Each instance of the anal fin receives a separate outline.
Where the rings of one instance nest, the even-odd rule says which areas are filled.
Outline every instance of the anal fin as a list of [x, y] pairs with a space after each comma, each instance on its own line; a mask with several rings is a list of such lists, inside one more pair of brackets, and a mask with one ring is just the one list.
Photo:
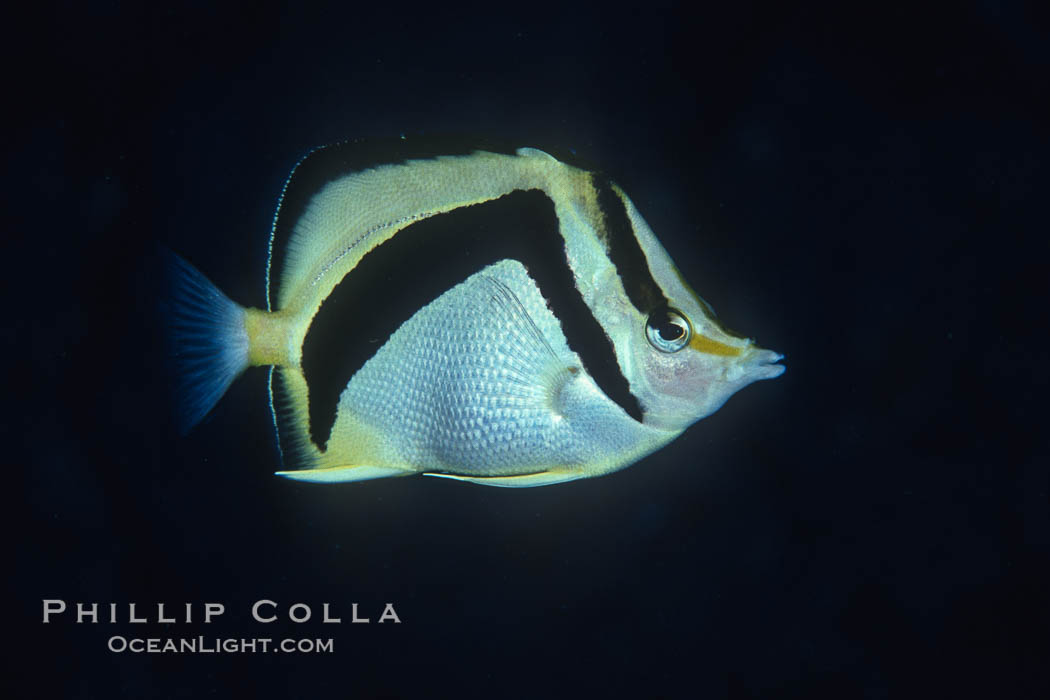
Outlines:
[[545, 471], [521, 475], [499, 476], [471, 476], [455, 474], [425, 472], [424, 476], [444, 478], [473, 483], [481, 485], [511, 488], [522, 488], [542, 486], [556, 484], [581, 478], [584, 474], [562, 470], [560, 471]]
[[275, 474], [292, 480], [319, 483], [333, 483], [359, 481], [389, 477], [410, 475], [417, 472], [403, 468], [365, 465], [349, 465], [341, 466], [276, 472]]

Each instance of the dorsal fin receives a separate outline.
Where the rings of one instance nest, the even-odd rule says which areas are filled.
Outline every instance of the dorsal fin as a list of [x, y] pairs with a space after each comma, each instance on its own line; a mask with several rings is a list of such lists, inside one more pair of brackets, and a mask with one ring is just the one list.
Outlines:
[[400, 165], [413, 161], [470, 155], [479, 151], [510, 156], [520, 153], [527, 156], [543, 157], [553, 162], [571, 163], [577, 159], [574, 154], [555, 153], [555, 157], [533, 148], [520, 149], [505, 140], [449, 135], [429, 135], [382, 139], [356, 139], [315, 148], [305, 155], [295, 166], [287, 178], [280, 197], [271, 232], [266, 278], [268, 310], [281, 308], [280, 300], [288, 297], [282, 289], [289, 278], [294, 282], [295, 275], [287, 273], [290, 251], [302, 244], [299, 223], [315, 198], [331, 183], [363, 171]]

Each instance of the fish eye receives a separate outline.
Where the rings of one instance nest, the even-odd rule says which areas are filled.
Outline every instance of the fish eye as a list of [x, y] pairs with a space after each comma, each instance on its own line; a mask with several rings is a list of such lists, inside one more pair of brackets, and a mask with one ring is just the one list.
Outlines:
[[692, 333], [691, 325], [686, 317], [675, 309], [666, 308], [655, 312], [649, 317], [646, 328], [646, 336], [651, 345], [661, 352], [670, 353], [677, 352], [688, 344]]

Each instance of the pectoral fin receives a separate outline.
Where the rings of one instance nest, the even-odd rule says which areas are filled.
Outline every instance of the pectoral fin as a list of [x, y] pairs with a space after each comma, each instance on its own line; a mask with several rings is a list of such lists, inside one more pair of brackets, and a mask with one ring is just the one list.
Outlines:
[[521, 475], [503, 476], [469, 476], [456, 474], [438, 473], [424, 473], [425, 476], [437, 477], [469, 482], [482, 485], [512, 488], [522, 488], [549, 485], [574, 480], [582, 477], [583, 474], [562, 470], [560, 471], [545, 471]]

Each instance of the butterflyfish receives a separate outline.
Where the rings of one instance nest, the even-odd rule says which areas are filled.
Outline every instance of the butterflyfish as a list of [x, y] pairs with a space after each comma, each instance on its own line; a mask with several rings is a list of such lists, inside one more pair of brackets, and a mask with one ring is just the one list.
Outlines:
[[724, 330], [707, 304], [691, 290], [627, 194], [603, 174], [572, 166], [538, 149], [474, 150], [441, 155], [404, 152], [381, 164], [367, 160], [360, 144], [345, 143], [314, 150], [296, 165], [284, 186], [270, 236], [266, 276], [266, 309], [248, 308], [232, 301], [192, 266], [172, 253], [174, 277], [171, 327], [183, 387], [181, 421], [187, 429], [202, 419], [247, 366], [268, 365], [270, 405], [284, 468], [278, 475], [305, 482], [342, 482], [418, 474], [502, 487], [532, 487], [603, 475], [625, 468], [666, 445], [746, 385], [782, 374], [782, 356]]

